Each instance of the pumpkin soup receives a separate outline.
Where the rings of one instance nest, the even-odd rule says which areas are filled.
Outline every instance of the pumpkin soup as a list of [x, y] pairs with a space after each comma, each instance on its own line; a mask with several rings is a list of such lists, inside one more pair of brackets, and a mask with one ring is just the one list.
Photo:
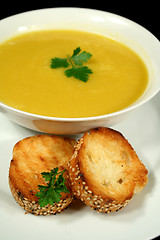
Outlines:
[[[139, 56], [126, 46], [112, 39], [100, 35], [78, 31], [66, 30], [45, 30], [27, 33], [16, 36], [0, 44], [0, 101], [5, 104], [20, 110], [36, 114], [54, 117], [67, 117], [71, 118], [84, 117], [88, 117], [107, 114], [126, 108], [139, 98], [145, 90], [148, 83], [148, 73], [145, 65]], [[66, 58], [72, 55], [74, 50], [80, 47], [82, 51], [89, 52], [92, 56], [89, 60], [85, 62], [85, 66], [90, 69], [92, 74], [90, 74], [86, 82], [79, 80], [72, 76], [68, 78], [64, 73], [64, 68], [51, 69], [51, 59], [56, 58]]]

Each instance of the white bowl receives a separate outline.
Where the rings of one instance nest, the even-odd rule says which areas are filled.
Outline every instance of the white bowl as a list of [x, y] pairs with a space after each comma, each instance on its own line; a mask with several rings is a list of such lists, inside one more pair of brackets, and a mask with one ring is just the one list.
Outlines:
[[97, 10], [74, 8], [52, 8], [46, 9], [32, 11], [19, 14], [9, 17], [0, 21], [0, 42], [1, 42], [19, 33], [36, 30], [49, 29], [73, 29], [96, 33], [113, 38], [134, 50], [143, 60], [148, 68], [149, 78], [149, 83], [147, 88], [143, 95], [138, 100], [128, 107], [120, 111], [100, 116], [80, 118], [62, 118], [41, 116], [21, 111], [1, 103], [0, 104], [0, 109], [13, 121], [23, 126], [31, 129], [48, 133], [59, 134], [74, 134], [81, 133], [95, 127], [107, 125], [108, 126], [112, 126], [123, 119], [134, 109], [150, 100], [160, 89], [160, 43], [157, 38], [152, 35], [149, 31], [132, 21], [120, 16], [110, 13]]

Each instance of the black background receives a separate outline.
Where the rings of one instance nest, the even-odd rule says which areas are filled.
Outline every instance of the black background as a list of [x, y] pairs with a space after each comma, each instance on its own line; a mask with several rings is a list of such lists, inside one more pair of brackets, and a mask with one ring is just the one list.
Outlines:
[[1, 2], [0, 11], [0, 19], [19, 13], [28, 11], [33, 10], [45, 8], [62, 7], [76, 7], [89, 8], [101, 10], [106, 11], [120, 15], [136, 22], [146, 28], [151, 32], [160, 40], [160, 9], [158, 1], [140, 1], [142, 0], [137, 1], [133, 1], [127, 0], [123, 1], [117, 0], [119, 1], [113, 0], [108, 1], [104, 0], [94, 0], [90, 1], [86, 0], [81, 0], [67, 1], [63, 2], [59, 0], [42, 0], [38, 1], [32, 0], [33, 1], [15, 0], [5, 1]]

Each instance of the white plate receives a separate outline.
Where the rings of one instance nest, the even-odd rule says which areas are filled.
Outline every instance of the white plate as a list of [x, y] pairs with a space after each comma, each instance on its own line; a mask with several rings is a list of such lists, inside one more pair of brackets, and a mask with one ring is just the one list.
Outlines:
[[146, 166], [149, 171], [149, 182], [142, 192], [135, 196], [126, 208], [116, 213], [106, 214], [98, 213], [92, 210], [88, 207], [84, 205], [78, 200], [67, 209], [63, 213], [51, 216], [35, 216], [31, 214], [25, 214], [24, 210], [15, 202], [10, 192], [8, 185], [8, 174], [9, 164], [12, 157], [12, 150], [15, 143], [25, 137], [37, 134], [38, 133], [19, 126], [11, 122], [0, 112], [0, 239], [5, 240], [29, 240], [36, 239], [41, 240], [48, 239], [83, 240], [87, 239], [98, 240], [147, 240], [157, 236], [160, 234], [160, 159], [160, 94], [159, 94], [149, 102], [135, 111], [124, 121], [120, 124], [114, 126], [114, 129], [120, 130], [133, 146], [140, 158]]

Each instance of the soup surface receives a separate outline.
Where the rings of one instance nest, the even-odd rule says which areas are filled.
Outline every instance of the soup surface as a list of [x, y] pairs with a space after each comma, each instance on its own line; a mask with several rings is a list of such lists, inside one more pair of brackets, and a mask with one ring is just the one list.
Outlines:
[[[0, 45], [0, 101], [14, 108], [36, 114], [55, 117], [87, 117], [101, 115], [111, 113], [127, 107], [139, 98], [143, 93], [146, 88], [148, 81], [148, 73], [145, 65], [139, 56], [131, 50], [117, 41], [95, 34], [77, 31], [67, 30], [47, 30], [45, 31], [38, 31], [22, 34], [6, 41]], [[65, 68], [59, 68], [53, 69], [49, 66], [53, 57], [64, 58], [71, 54], [78, 46], [84, 51], [90, 52], [93, 56], [84, 64], [91, 69], [93, 73], [89, 75], [88, 81], [84, 82], [74, 78], [65, 76], [64, 72]]]

